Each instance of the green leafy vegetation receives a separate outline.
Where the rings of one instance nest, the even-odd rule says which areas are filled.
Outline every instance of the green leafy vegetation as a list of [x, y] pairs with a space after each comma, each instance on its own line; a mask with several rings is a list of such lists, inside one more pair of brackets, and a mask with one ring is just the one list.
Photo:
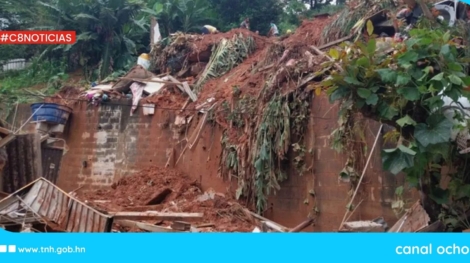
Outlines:
[[[396, 128], [383, 136], [385, 140], [394, 142], [395, 146], [382, 152], [383, 168], [394, 174], [405, 173], [409, 185], [417, 187], [424, 195], [424, 205], [432, 220], [442, 219], [450, 231], [465, 228], [463, 219], [470, 208], [470, 175], [467, 168], [468, 154], [458, 152], [468, 146], [457, 143], [454, 137], [466, 135], [469, 116], [458, 101], [462, 98], [470, 98], [467, 89], [470, 84], [468, 73], [468, 59], [465, 55], [465, 50], [452, 40], [454, 36], [445, 26], [432, 25], [433, 27], [413, 29], [410, 33], [410, 38], [403, 43], [396, 43], [392, 50], [383, 52], [376, 47], [379, 40], [373, 36], [367, 41], [359, 40], [332, 50], [328, 53], [343, 70], [333, 72], [323, 82], [331, 101], [341, 101], [340, 122], [341, 126], [333, 135], [343, 147], [348, 147], [349, 134], [354, 133], [351, 128], [351, 120], [356, 112]], [[447, 186], [443, 186], [441, 180], [445, 176], [449, 176], [450, 182]], [[444, 103], [444, 99], [455, 102], [455, 106], [449, 106]], [[374, 30], [369, 20], [367, 27], [369, 34]], [[325, 66], [332, 66], [329, 61]]]
[[[0, 45], [0, 54], [3, 60], [23, 58], [45, 64], [30, 68], [25, 71], [0, 76], [3, 94], [31, 85], [51, 83], [47, 87], [51, 92], [56, 87], [59, 79], [63, 79], [67, 72], [82, 70], [85, 80], [89, 82], [103, 80], [120, 72], [126, 72], [135, 62], [139, 53], [149, 53], [150, 30], [149, 26], [152, 15], [158, 19], [161, 31], [164, 37], [179, 31], [186, 33], [199, 32], [202, 25], [211, 24], [223, 31], [238, 27], [245, 17], [249, 17], [251, 30], [267, 34], [271, 20], [278, 24], [281, 33], [285, 33], [287, 29], [294, 30], [303, 19], [315, 14], [338, 9], [338, 6], [331, 6], [329, 1], [306, 1], [302, 0], [290, 1], [268, 0], [259, 1], [197, 0], [152, 0], [148, 1], [136, 0], [85, 1], [75, 0], [47, 0], [41, 1], [29, 0], [9, 1], [0, 2], [0, 17], [9, 21], [2, 29], [11, 30], [73, 30], [77, 32], [77, 42], [73, 45]], [[31, 74], [35, 76], [44, 70], [38, 68], [50, 68], [52, 64], [56, 66], [49, 73], [30, 79]], [[25, 74], [22, 72], [33, 72], [30, 70], [39, 70], [38, 72]]]

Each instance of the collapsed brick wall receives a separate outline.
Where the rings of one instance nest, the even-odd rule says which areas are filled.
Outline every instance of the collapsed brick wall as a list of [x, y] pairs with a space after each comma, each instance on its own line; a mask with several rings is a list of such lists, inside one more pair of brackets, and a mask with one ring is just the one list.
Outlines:
[[[62, 160], [58, 185], [66, 191], [70, 191], [85, 185], [87, 189], [108, 186], [121, 177], [131, 175], [138, 170], [155, 165], [164, 166], [167, 162], [169, 156], [173, 154], [177, 160], [185, 145], [185, 133], [177, 133], [174, 128], [175, 112], [163, 111], [157, 109], [154, 116], [143, 116], [141, 107], [137, 109], [134, 116], [130, 116], [130, 100], [113, 102], [101, 107], [87, 106], [85, 102], [76, 103], [66, 134], [64, 134], [69, 150]], [[340, 181], [338, 176], [345, 163], [345, 157], [330, 149], [329, 136], [337, 126], [337, 109], [331, 105], [325, 97], [313, 98], [311, 111], [312, 119], [309, 125], [306, 140], [307, 149], [312, 149], [312, 154], [307, 154], [305, 161], [314, 171], [300, 176], [291, 170], [288, 181], [281, 184], [281, 190], [270, 198], [271, 207], [266, 212], [266, 216], [291, 228], [305, 219], [308, 214], [316, 208], [321, 212], [317, 215], [316, 226], [308, 231], [337, 231], [346, 210], [350, 188], [350, 183]], [[363, 200], [362, 204], [355, 212], [351, 220], [370, 220], [382, 215], [390, 226], [397, 220], [391, 208], [391, 204], [396, 187], [403, 184], [403, 177], [391, 175], [381, 170], [380, 146], [374, 154], [356, 202]], [[212, 188], [220, 192], [234, 189], [234, 185], [217, 177], [221, 151], [220, 139], [223, 131], [209, 124], [204, 127], [197, 146], [185, 152], [176, 167], [200, 182], [204, 189]], [[379, 126], [377, 122], [367, 121], [368, 148], [370, 151]], [[195, 131], [201, 116], [193, 118], [187, 133], [187, 138]], [[315, 199], [308, 193], [315, 190]], [[383, 144], [379, 141], [378, 147]]]

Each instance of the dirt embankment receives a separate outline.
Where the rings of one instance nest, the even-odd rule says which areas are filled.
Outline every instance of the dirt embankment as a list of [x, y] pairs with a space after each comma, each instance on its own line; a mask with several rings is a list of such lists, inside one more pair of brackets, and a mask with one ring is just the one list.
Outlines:
[[[244, 216], [243, 212], [241, 212], [242, 207], [234, 200], [221, 193], [216, 193], [209, 190], [205, 192], [202, 191], [197, 181], [192, 180], [185, 175], [175, 170], [156, 167], [147, 169], [143, 170], [132, 176], [125, 177], [114, 184], [109, 189], [79, 194], [79, 198], [100, 210], [108, 212], [129, 211], [138, 211], [142, 212], [147, 211], [146, 207], [152, 208], [148, 211], [173, 212], [204, 213], [204, 218], [196, 224], [212, 225], [209, 227], [198, 229], [203, 232], [251, 232], [254, 227]], [[115, 225], [114, 228], [120, 231], [127, 232], [141, 232], [137, 229], [131, 229]], [[167, 226], [171, 222], [153, 221], [147, 223], [157, 224], [163, 226]]]
[[336, 16], [335, 15], [331, 16], [324, 16], [316, 18], [312, 20], [303, 20], [301, 24], [294, 33], [283, 41], [286, 46], [289, 47], [309, 45], [318, 45], [321, 39], [322, 33], [326, 25], [330, 24], [334, 20]]

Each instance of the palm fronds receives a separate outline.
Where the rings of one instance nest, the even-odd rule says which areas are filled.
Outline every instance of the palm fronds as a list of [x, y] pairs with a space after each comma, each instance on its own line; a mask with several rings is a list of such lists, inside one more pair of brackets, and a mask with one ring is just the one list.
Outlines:
[[195, 92], [199, 92], [206, 81], [210, 79], [219, 77], [225, 74], [239, 64], [251, 54], [256, 48], [255, 41], [251, 36], [246, 37], [241, 33], [233, 36], [232, 39], [223, 39], [213, 47], [211, 57], [205, 69], [195, 86]]
[[394, 11], [398, 8], [398, 4], [393, 1], [389, 0], [368, 0], [370, 1], [365, 1], [353, 7], [347, 6], [338, 14], [336, 19], [331, 23], [326, 26], [323, 31], [321, 40], [321, 44], [324, 44], [348, 36], [353, 28], [360, 20], [365, 18], [381, 10], [385, 9], [389, 10]]

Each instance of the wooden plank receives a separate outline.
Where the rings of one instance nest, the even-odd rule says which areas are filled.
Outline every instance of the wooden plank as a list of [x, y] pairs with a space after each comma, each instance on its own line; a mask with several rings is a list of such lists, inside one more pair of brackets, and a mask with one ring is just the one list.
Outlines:
[[154, 225], [146, 223], [129, 220], [116, 220], [115, 223], [125, 227], [135, 227], [145, 231], [152, 232], [180, 232], [180, 231], [170, 228], [159, 226]]
[[41, 137], [42, 136], [38, 133], [35, 133], [34, 139], [33, 146], [35, 173], [35, 179], [43, 177], [42, 157]]
[[176, 230], [183, 231], [189, 231], [191, 228], [191, 224], [187, 222], [181, 221], [175, 221], [171, 226], [171, 228]]
[[203, 213], [167, 213], [152, 211], [148, 211], [144, 212], [123, 212], [109, 213], [113, 215], [115, 220], [144, 220], [148, 219], [173, 221], [186, 220], [186, 221], [191, 220], [199, 220], [203, 218]]
[[5, 146], [14, 140], [17, 137], [12, 133], [8, 135], [7, 136], [0, 140], [0, 148]]
[[142, 206], [131, 206], [124, 208], [129, 212], [138, 212], [155, 211], [159, 211], [163, 209], [164, 207], [164, 205], [160, 204], [156, 205], [152, 205]]
[[193, 92], [190, 87], [188, 83], [186, 81], [182, 83], [183, 87], [183, 88], [188, 95], [191, 99], [193, 102], [197, 101], [197, 97]]

